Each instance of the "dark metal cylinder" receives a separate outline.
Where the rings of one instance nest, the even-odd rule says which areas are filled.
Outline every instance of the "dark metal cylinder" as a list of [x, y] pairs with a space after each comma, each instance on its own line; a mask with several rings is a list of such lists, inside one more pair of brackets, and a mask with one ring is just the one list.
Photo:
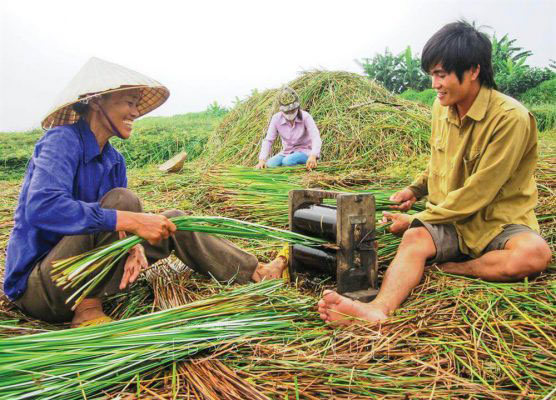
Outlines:
[[301, 245], [294, 245], [292, 250], [291, 261], [293, 270], [299, 272], [309, 272], [313, 274], [317, 274], [320, 273], [335, 276], [336, 274], [336, 251], [318, 249]]
[[336, 242], [337, 227], [336, 220], [337, 211], [336, 207], [312, 204], [305, 207], [303, 207], [296, 210], [293, 215], [293, 231], [326, 239], [332, 242]]

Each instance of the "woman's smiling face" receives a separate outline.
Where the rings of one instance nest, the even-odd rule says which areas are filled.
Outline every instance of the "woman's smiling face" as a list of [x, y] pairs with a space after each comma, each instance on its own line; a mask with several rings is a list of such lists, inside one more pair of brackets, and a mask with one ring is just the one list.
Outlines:
[[[112, 122], [117, 129], [122, 139], [128, 139], [131, 135], [133, 122], [139, 115], [137, 107], [140, 97], [140, 93], [139, 89], [131, 89], [129, 90], [119, 91], [111, 93], [101, 99], [101, 105]], [[100, 118], [108, 131], [113, 131], [109, 122], [104, 118]]]

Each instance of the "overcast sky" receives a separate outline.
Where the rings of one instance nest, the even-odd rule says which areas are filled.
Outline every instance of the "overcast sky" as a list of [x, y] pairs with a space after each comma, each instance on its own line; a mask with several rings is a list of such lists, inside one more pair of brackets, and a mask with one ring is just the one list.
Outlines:
[[556, 0], [514, 1], [510, 0], [452, 1], [353, 1], [349, 0], [213, 1], [152, 1], [132, 0], [58, 1], [1, 0], [0, 5], [0, 131], [26, 130], [37, 127], [59, 93], [89, 58], [95, 56], [138, 71], [167, 85], [171, 93], [169, 100], [150, 115], [171, 115], [203, 110], [214, 101], [229, 107], [236, 97], [244, 98], [255, 88], [260, 90], [279, 86], [295, 78], [299, 71], [311, 69], [343, 70], [362, 72], [354, 60], [373, 56], [387, 47], [397, 54], [410, 44], [419, 54], [427, 39], [444, 24], [462, 18], [492, 27], [499, 36], [506, 33], [517, 40], [516, 44], [532, 51], [535, 55], [528, 60], [531, 65], [546, 66], [549, 59], [556, 59]]

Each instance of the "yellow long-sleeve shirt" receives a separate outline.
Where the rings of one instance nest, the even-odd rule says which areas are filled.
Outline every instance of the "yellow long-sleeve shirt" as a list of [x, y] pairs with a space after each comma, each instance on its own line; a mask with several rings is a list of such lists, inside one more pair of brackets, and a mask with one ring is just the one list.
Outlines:
[[534, 174], [537, 161], [537, 130], [535, 120], [525, 107], [515, 100], [493, 89], [481, 87], [476, 99], [465, 116], [460, 120], [454, 108], [442, 106], [436, 100], [432, 113], [431, 156], [427, 169], [408, 187], [420, 198], [428, 194], [427, 209], [411, 217], [433, 224], [453, 223], [458, 233], [460, 249], [463, 253], [477, 257], [493, 238], [502, 232], [504, 226], [510, 224], [523, 224], [537, 231], [539, 227], [534, 212], [538, 197]]

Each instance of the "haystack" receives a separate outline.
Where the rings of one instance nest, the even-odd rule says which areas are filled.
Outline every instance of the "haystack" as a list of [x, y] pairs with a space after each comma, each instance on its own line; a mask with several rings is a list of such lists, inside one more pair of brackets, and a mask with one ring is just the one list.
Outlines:
[[[430, 135], [430, 111], [424, 107], [394, 95], [377, 83], [361, 75], [345, 72], [314, 71], [303, 73], [300, 77], [287, 84], [299, 93], [302, 108], [311, 114], [320, 130], [323, 142], [322, 161], [340, 161], [345, 164], [352, 164], [382, 167], [394, 161], [413, 156], [428, 151], [428, 142]], [[262, 92], [256, 92], [235, 106], [211, 136], [208, 143], [209, 159], [215, 162], [229, 162], [234, 164], [251, 165], [256, 163], [262, 140], [265, 136], [269, 120], [273, 113], [277, 112], [276, 95], [279, 89], [273, 89]], [[273, 153], [280, 151], [280, 140], [276, 140], [273, 149]]]

